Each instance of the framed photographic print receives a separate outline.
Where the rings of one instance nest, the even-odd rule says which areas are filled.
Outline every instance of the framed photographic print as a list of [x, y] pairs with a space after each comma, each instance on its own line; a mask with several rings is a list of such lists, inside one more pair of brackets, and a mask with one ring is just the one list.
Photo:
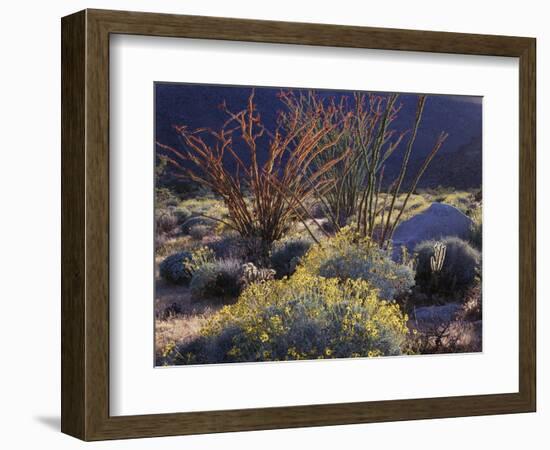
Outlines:
[[480, 415], [536, 411], [535, 278], [535, 39], [527, 38], [110, 11], [85, 10], [62, 19], [62, 431], [85, 440], [93, 440]]

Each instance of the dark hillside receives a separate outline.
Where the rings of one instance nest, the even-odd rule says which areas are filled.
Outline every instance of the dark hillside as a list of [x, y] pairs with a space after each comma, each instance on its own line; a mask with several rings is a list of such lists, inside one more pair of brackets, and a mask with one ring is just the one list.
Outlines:
[[[480, 97], [436, 95], [428, 95], [421, 124], [413, 150], [406, 183], [410, 182], [424, 158], [430, 151], [438, 134], [442, 131], [449, 132], [449, 137], [425, 174], [419, 187], [431, 187], [442, 186], [460, 189], [475, 188], [481, 186], [481, 146], [482, 124], [481, 118], [482, 106]], [[155, 88], [155, 140], [176, 147], [182, 146], [172, 126], [185, 124], [191, 128], [209, 127], [218, 129], [228, 116], [218, 107], [225, 101], [232, 112], [243, 109], [251, 92], [251, 87], [239, 87], [212, 85], [165, 83], [156, 83]], [[274, 129], [277, 113], [283, 106], [277, 96], [280, 88], [255, 88], [255, 102], [264, 124], [269, 129]], [[399, 98], [402, 108], [394, 124], [395, 128], [402, 131], [409, 129], [413, 124], [417, 98], [416, 94], [401, 94]], [[387, 162], [385, 179], [389, 181], [397, 176], [406, 144], [402, 143], [401, 146]], [[354, 95], [349, 91], [325, 91], [317, 91], [319, 95], [337, 98]], [[163, 176], [160, 184], [170, 183], [170, 172]], [[243, 160], [246, 160], [246, 152], [243, 152]]]

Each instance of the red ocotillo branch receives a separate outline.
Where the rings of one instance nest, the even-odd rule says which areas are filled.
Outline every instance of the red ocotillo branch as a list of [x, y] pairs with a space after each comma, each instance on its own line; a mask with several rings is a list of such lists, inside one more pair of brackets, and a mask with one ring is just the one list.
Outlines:
[[[329, 105], [318, 104], [310, 111], [308, 120], [303, 120], [297, 112], [286, 116], [284, 122], [279, 118], [277, 128], [271, 133], [264, 126], [254, 103], [254, 91], [252, 91], [245, 109], [236, 113], [229, 110], [225, 104], [221, 106], [229, 118], [219, 130], [204, 128], [192, 130], [185, 126], [176, 126], [175, 130], [182, 139], [182, 149], [160, 143], [156, 143], [166, 154], [168, 163], [179, 176], [185, 176], [209, 188], [223, 199], [228, 209], [230, 226], [245, 237], [259, 238], [268, 245], [284, 236], [293, 220], [303, 220], [304, 204], [315, 192], [327, 190], [326, 175], [332, 167], [344, 158], [345, 154], [326, 160], [323, 164], [317, 164], [318, 158], [332, 148], [346, 132], [349, 125], [349, 117], [339, 115], [337, 109]], [[236, 140], [245, 145], [236, 146]]]

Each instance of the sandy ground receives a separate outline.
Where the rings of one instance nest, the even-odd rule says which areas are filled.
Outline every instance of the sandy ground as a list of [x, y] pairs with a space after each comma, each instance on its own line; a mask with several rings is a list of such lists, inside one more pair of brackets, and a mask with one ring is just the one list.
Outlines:
[[155, 294], [155, 350], [158, 355], [168, 344], [187, 341], [192, 339], [197, 336], [203, 322], [221, 308], [221, 306], [205, 300], [197, 301], [192, 299], [191, 294], [188, 287], [182, 286], [171, 285], [158, 278], [157, 274]]

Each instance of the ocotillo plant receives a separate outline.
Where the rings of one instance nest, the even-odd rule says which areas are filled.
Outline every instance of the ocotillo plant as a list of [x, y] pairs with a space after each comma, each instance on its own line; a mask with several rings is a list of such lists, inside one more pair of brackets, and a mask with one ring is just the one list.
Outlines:
[[281, 126], [282, 118], [274, 131], [266, 130], [254, 103], [254, 91], [252, 91], [245, 109], [235, 114], [222, 104], [222, 108], [229, 117], [220, 130], [202, 129], [190, 130], [185, 124], [173, 127], [182, 138], [183, 148], [179, 149], [160, 143], [156, 143], [166, 153], [167, 161], [181, 178], [190, 178], [221, 196], [228, 209], [229, 219], [223, 223], [244, 237], [260, 239], [267, 251], [271, 243], [282, 238], [294, 219], [306, 221], [304, 203], [316, 192], [324, 192], [332, 183], [325, 174], [347, 154], [343, 152], [321, 164], [311, 164], [341, 140], [347, 130], [348, 122], [345, 116], [337, 115], [338, 111], [331, 105], [318, 104], [310, 113], [308, 120], [302, 120], [297, 111], [291, 116], [285, 116], [285, 127]]
[[[324, 139], [329, 139], [332, 133], [340, 133], [340, 139], [328, 151], [317, 157], [312, 166], [325, 164], [325, 158], [338, 159], [337, 163], [332, 165], [323, 175], [328, 180], [333, 180], [332, 188], [321, 191], [315, 190], [316, 196], [337, 231], [350, 220], [354, 220], [358, 233], [377, 241], [381, 246], [385, 246], [391, 238], [396, 227], [400, 220], [410, 198], [425, 170], [446, 139], [448, 134], [442, 132], [437, 139], [435, 144], [418, 171], [407, 191], [403, 203], [397, 208], [396, 201], [401, 192], [421, 120], [425, 102], [425, 96], [419, 96], [415, 118], [412, 129], [400, 132], [391, 127], [402, 106], [397, 104], [398, 94], [385, 95], [356, 93], [348, 99], [342, 98], [337, 102], [333, 99], [324, 99], [314, 93], [295, 95], [291, 92], [280, 94], [289, 112], [282, 117], [290, 124], [296, 116], [304, 123], [311, 123], [312, 112], [321, 105], [327, 104], [334, 109], [336, 117], [348, 117], [346, 130], [333, 129]], [[409, 136], [399, 173], [386, 193], [382, 192], [384, 167], [387, 160], [401, 144], [408, 134]], [[346, 158], [341, 158], [341, 154], [347, 154]]]
[[[325, 213], [337, 228], [343, 227], [356, 212], [361, 202], [365, 184], [370, 176], [370, 172], [378, 172], [386, 160], [397, 147], [404, 134], [389, 130], [389, 125], [396, 117], [399, 107], [389, 107], [385, 104], [385, 97], [379, 95], [358, 93], [348, 97], [341, 97], [337, 103], [334, 99], [323, 99], [311, 91], [306, 94], [302, 93], [296, 95], [292, 92], [282, 92], [280, 96], [287, 107], [288, 113], [282, 117], [289, 121], [297, 113], [301, 122], [310, 122], [313, 114], [320, 104], [327, 104], [335, 110], [335, 115], [342, 120], [346, 119], [347, 126], [338, 142], [327, 151], [317, 157], [313, 166], [323, 164], [332, 159], [339, 159], [338, 163], [334, 165], [325, 173], [325, 177], [334, 181], [333, 188], [316, 194]], [[376, 139], [379, 146], [384, 146], [384, 154], [379, 156], [378, 167], [371, 169], [370, 147]], [[378, 137], [377, 133], [384, 116], [386, 132]], [[340, 133], [342, 129], [335, 129], [324, 139], [331, 139], [330, 134]], [[344, 153], [349, 155], [345, 158], [338, 158]], [[388, 108], [388, 115], [383, 113]]]

